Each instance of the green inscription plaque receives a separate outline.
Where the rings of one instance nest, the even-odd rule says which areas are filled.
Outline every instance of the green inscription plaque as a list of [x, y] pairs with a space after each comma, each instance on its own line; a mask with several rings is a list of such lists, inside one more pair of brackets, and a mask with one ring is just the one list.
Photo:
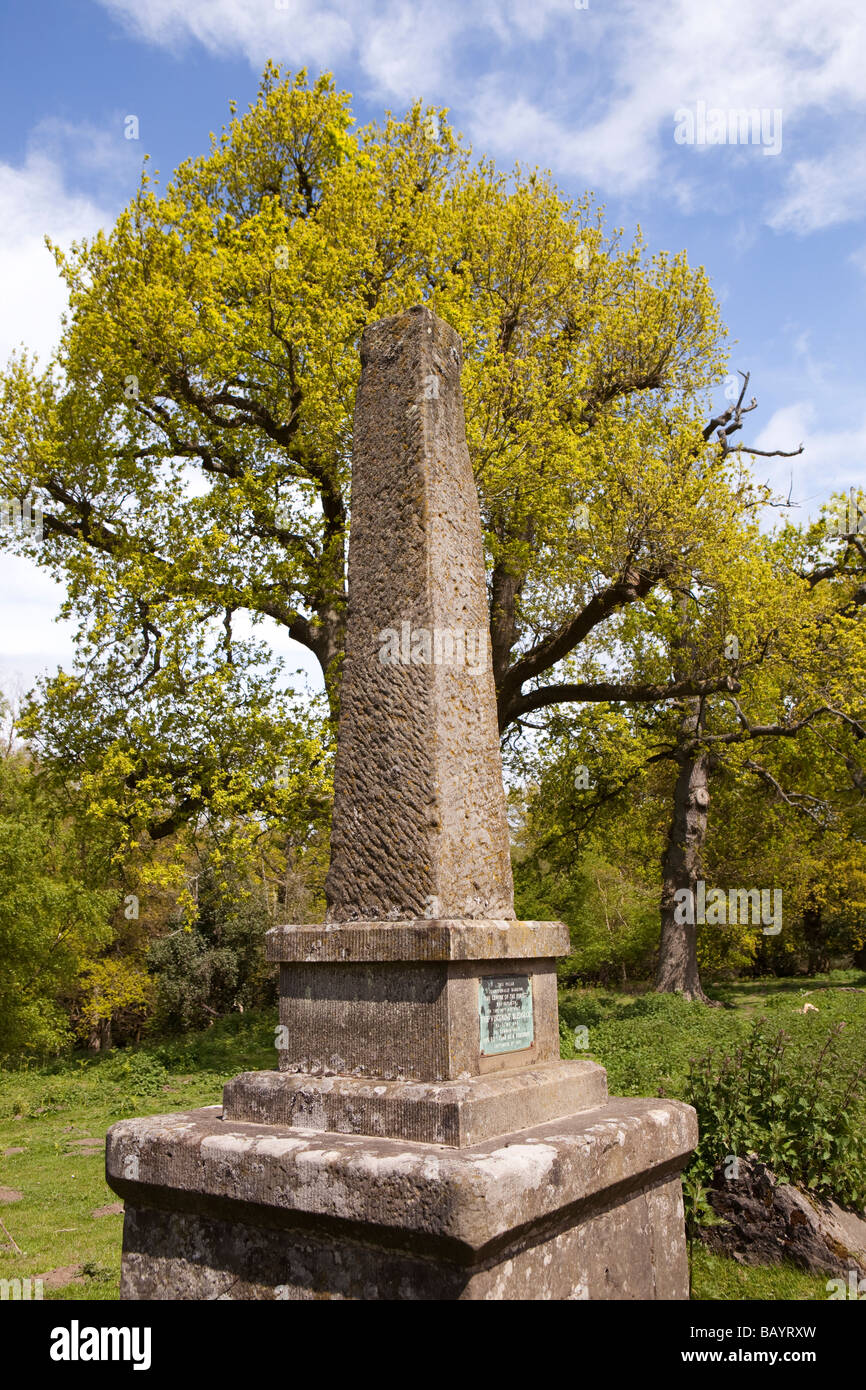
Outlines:
[[479, 988], [481, 1055], [491, 1055], [523, 1050], [533, 1045], [534, 1034], [531, 981], [528, 975], [499, 975], [480, 978]]

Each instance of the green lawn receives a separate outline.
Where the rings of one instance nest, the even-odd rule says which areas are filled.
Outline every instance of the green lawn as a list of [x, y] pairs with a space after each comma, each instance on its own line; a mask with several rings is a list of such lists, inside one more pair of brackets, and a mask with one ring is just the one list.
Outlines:
[[711, 1253], [697, 1242], [692, 1255], [692, 1299], [703, 1301], [773, 1300], [778, 1301], [822, 1301], [828, 1298], [827, 1281], [830, 1276], [813, 1276], [789, 1265], [766, 1267], [750, 1267]]
[[[115, 1299], [118, 1291], [122, 1216], [116, 1213], [94, 1214], [117, 1200], [104, 1181], [104, 1138], [107, 1128], [119, 1119], [220, 1103], [223, 1082], [243, 1070], [274, 1067], [274, 1014], [244, 1014], [223, 1020], [206, 1032], [93, 1057], [77, 1055], [43, 1065], [32, 1065], [0, 1075], [0, 1188], [21, 1192], [21, 1200], [0, 1201], [0, 1278], [51, 1277], [45, 1288], [45, 1298]], [[727, 1007], [712, 1010], [678, 1000], [594, 990], [563, 991], [561, 1009], [566, 1025], [563, 1055], [576, 1055], [568, 1031], [583, 1025], [588, 1031], [589, 1054], [607, 1066], [612, 1093], [677, 1096], [683, 1084], [689, 1057], [709, 1047], [734, 1045], [755, 1015], [764, 1012], [794, 1032], [845, 1020], [851, 1042], [866, 1057], [866, 994], [850, 992], [866, 985], [866, 976], [852, 972], [840, 975], [820, 979], [729, 984], [712, 991]], [[789, 1268], [749, 1269], [696, 1247], [692, 1274], [695, 1299], [826, 1299], [826, 1281]], [[800, 1013], [806, 999], [817, 1005], [818, 1013]]]
[[[78, 1056], [44, 1066], [4, 1073], [0, 1079], [0, 1187], [22, 1192], [22, 1201], [0, 1202], [0, 1218], [23, 1253], [18, 1255], [8, 1242], [0, 1249], [0, 1279], [33, 1276], [57, 1272], [58, 1287], [45, 1287], [45, 1298], [115, 1299], [118, 1292], [122, 1214], [93, 1215], [101, 1208], [118, 1203], [104, 1179], [104, 1136], [110, 1125], [123, 1118], [220, 1103], [223, 1083], [241, 1070], [274, 1067], [274, 1016], [245, 1014], [225, 1019], [206, 1033], [91, 1058]], [[62, 1271], [81, 1282], [68, 1284]], [[5, 1156], [10, 1148], [22, 1148], [24, 1152]]]
[[[728, 1053], [744, 1041], [755, 1019], [763, 1015], [774, 1028], [784, 1028], [798, 1045], [808, 1047], [832, 1025], [843, 1023], [846, 1050], [860, 1064], [866, 1057], [866, 973], [851, 970], [818, 977], [746, 982], [707, 987], [708, 994], [723, 1006], [718, 1008], [687, 1002], [678, 996], [626, 993], [597, 989], [561, 989], [562, 1056], [589, 1056], [606, 1066], [611, 1094], [682, 1096], [690, 1060], [712, 1049]], [[574, 1048], [574, 1034], [583, 1027], [587, 1030], [577, 1038], [588, 1046]], [[807, 1002], [815, 1011], [802, 1012]]]

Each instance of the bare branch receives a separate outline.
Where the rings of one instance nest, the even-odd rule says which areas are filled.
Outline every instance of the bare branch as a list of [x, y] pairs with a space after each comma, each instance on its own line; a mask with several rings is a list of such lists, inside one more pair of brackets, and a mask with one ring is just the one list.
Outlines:
[[[787, 793], [769, 771], [754, 761], [749, 760], [743, 765], [749, 770], [753, 772], [768, 784], [775, 792], [778, 798], [802, 814], [808, 817], [823, 829], [829, 824], [831, 818], [826, 804], [818, 798], [806, 793], [799, 794], [795, 793], [791, 794]], [[824, 806], [828, 813], [823, 818], [806, 802], [812, 802], [819, 806]]]
[[807, 726], [821, 714], [831, 712], [828, 706], [821, 706], [792, 724], [750, 725], [740, 711], [740, 718], [745, 722], [742, 731], [735, 731], [723, 734], [702, 734], [700, 738], [695, 740], [695, 745], [711, 743], [720, 744], [731, 744], [741, 742], [751, 738], [768, 737], [793, 737], [803, 728]]
[[[731, 452], [728, 439], [743, 428], [743, 417], [757, 408], [758, 404], [757, 398], [753, 396], [747, 406], [743, 404], [751, 373], [738, 372], [744, 381], [737, 401], [720, 414], [711, 418], [702, 431], [704, 441], [708, 442], [714, 433], [724, 456]], [[735, 447], [741, 451], [752, 455], [768, 457], [792, 457], [804, 452], [802, 442], [797, 449], [792, 451], [776, 450], [764, 450], [740, 444]]]
[[802, 442], [797, 449], [791, 451], [777, 450], [764, 450], [753, 447], [740, 444], [736, 446], [739, 451], [758, 456], [769, 457], [793, 457], [800, 454], [805, 450]]

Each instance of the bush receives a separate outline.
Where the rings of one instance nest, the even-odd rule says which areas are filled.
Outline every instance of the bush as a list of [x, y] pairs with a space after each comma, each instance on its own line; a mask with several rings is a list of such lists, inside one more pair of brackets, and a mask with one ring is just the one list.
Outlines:
[[264, 935], [270, 923], [265, 903], [242, 884], [224, 882], [207, 865], [201, 876], [197, 921], [191, 930], [180, 929], [152, 944], [146, 961], [156, 983], [156, 1005], [151, 1027], [156, 1032], [182, 1032], [204, 1028], [227, 1014], [270, 1004], [276, 1001], [276, 970], [265, 961]]
[[[708, 1181], [714, 1166], [728, 1155], [754, 1150], [786, 1180], [800, 1182], [843, 1203], [861, 1205], [866, 1197], [866, 1061], [866, 993], [850, 987], [779, 991], [763, 1001], [757, 1023], [733, 1008], [710, 1008], [675, 995], [648, 994], [630, 998], [600, 990], [564, 991], [560, 1003], [562, 1056], [589, 1056], [606, 1067], [611, 1095], [659, 1095], [688, 1101], [699, 1111], [700, 1143], [688, 1172], [698, 1183]], [[586, 1027], [588, 1048], [575, 1048], [575, 1029]]]
[[612, 863], [590, 851], [578, 863], [565, 865], [559, 873], [544, 873], [534, 859], [515, 865], [515, 899], [518, 916], [531, 920], [561, 919], [570, 926], [571, 953], [558, 963], [558, 976], [562, 985], [594, 980], [606, 985], [651, 976], [659, 928], [658, 885], [644, 883], [622, 863]]
[[701, 1138], [689, 1170], [701, 1181], [708, 1181], [716, 1165], [728, 1156], [755, 1152], [782, 1178], [855, 1206], [866, 1202], [866, 1137], [863, 1127], [866, 1092], [866, 1062], [857, 1063], [843, 1043], [844, 1022], [833, 1024], [823, 1036], [798, 1045], [784, 1029], [774, 1029], [762, 1018], [754, 1023], [744, 1043], [728, 1054], [711, 1049], [693, 1064], [684, 1098], [697, 1109]]
[[735, 1044], [745, 1031], [743, 1022], [732, 1010], [708, 1009], [704, 1004], [685, 1001], [681, 996], [650, 993], [629, 999], [605, 994], [600, 991], [578, 991], [563, 994], [559, 1011], [571, 1034], [583, 1025], [588, 1031], [588, 1050], [582, 1053], [568, 1050], [568, 1038], [563, 1056], [588, 1055], [606, 1067], [611, 1094], [684, 1096], [690, 1060], [697, 1052], [728, 1038]]
[[169, 1073], [156, 1056], [143, 1050], [118, 1055], [109, 1079], [122, 1083], [130, 1093], [140, 1096], [155, 1095], [169, 1084]]
[[181, 929], [153, 944], [148, 953], [147, 963], [156, 978], [157, 1000], [152, 1026], [157, 1030], [169, 1032], [203, 1028], [233, 1007], [238, 977], [238, 963], [234, 952], [226, 948], [213, 948], [201, 933]]
[[70, 821], [63, 815], [63, 806], [40, 779], [24, 755], [0, 757], [0, 1058], [30, 1055], [42, 1056], [62, 1050], [71, 1040], [68, 1013], [61, 999], [92, 955], [107, 946], [111, 938], [111, 912], [117, 906], [118, 893], [93, 887]]

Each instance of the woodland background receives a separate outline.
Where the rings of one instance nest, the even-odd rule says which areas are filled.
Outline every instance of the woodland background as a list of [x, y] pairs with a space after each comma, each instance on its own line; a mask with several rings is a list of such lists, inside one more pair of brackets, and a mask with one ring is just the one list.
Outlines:
[[[82, 1047], [94, 1052], [200, 1027], [274, 1002], [275, 978], [263, 961], [263, 933], [276, 922], [321, 919], [345, 616], [352, 416], [360, 333], [369, 321], [425, 301], [462, 333], [468, 439], [485, 527], [492, 647], [513, 836], [518, 915], [567, 921], [573, 952], [560, 966], [564, 986], [600, 984], [708, 999], [702, 984], [866, 965], [866, 522], [863, 497], [831, 497], [811, 524], [761, 482], [747, 363], [730, 362], [718, 307], [704, 271], [605, 224], [590, 197], [573, 203], [539, 170], [502, 172], [464, 147], [442, 112], [419, 106], [354, 132], [349, 95], [267, 65], [257, 101], [161, 187], [146, 165], [139, 191], [112, 229], [55, 256], [71, 296], [61, 344], [47, 365], [21, 353], [0, 378], [0, 494], [43, 503], [43, 535], [4, 525], [0, 541], [60, 578], [79, 629], [76, 662], [24, 694], [7, 691], [0, 777], [0, 1052], [10, 1064]], [[676, 921], [674, 893], [701, 878], [716, 887], [783, 889], [784, 930], [770, 939], [755, 926], [687, 927]], [[310, 650], [321, 665], [324, 695], [296, 686], [267, 643], [274, 623]]]

